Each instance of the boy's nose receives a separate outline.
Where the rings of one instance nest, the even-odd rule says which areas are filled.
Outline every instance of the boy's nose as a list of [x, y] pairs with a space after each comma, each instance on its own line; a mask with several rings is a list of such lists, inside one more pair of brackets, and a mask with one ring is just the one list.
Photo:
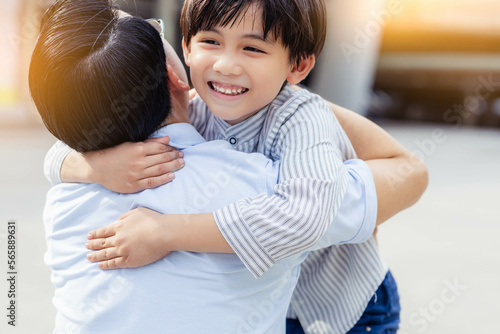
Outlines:
[[221, 55], [216, 61], [214, 64], [213, 68], [215, 71], [220, 73], [224, 75], [238, 75], [242, 74], [242, 70], [241, 66], [238, 65], [236, 57], [233, 56], [235, 55]]

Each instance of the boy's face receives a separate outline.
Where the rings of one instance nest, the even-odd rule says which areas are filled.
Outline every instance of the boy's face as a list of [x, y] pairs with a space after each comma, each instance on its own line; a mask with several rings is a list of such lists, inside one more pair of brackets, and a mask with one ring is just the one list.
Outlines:
[[233, 25], [229, 24], [225, 27], [218, 26], [206, 31], [200, 31], [190, 40], [188, 46], [184, 45], [184, 54], [186, 63], [191, 69], [191, 77], [194, 87], [213, 113], [230, 124], [236, 124], [250, 117], [267, 105], [277, 96], [284, 82], [292, 72], [288, 50], [284, 48], [280, 42], [271, 39], [272, 33], [268, 34], [267, 39], [263, 39], [262, 18], [262, 11], [251, 5], [245, 16], [236, 20]]

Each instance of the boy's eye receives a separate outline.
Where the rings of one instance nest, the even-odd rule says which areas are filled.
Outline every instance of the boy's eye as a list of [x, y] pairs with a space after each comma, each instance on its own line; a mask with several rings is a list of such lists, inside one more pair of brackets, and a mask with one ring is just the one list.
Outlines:
[[219, 43], [217, 41], [208, 39], [203, 39], [205, 40], [201, 40], [201, 43], [213, 45], [219, 45]]
[[265, 52], [259, 49], [252, 47], [245, 47], [244, 50], [252, 52], [262, 53], [266, 53]]

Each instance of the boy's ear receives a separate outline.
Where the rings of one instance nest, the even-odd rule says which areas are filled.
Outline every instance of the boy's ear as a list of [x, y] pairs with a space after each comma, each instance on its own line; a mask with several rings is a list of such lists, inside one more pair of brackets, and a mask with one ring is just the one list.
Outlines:
[[315, 64], [315, 57], [316, 56], [312, 55], [306, 58], [302, 58], [299, 63], [300, 64], [294, 64], [294, 65], [291, 71], [287, 77], [287, 81], [291, 84], [297, 84], [304, 80], [313, 68]]
[[167, 74], [169, 82], [169, 88], [172, 92], [172, 90], [183, 91], [188, 91], [190, 90], [190, 86], [186, 83], [184, 81], [180, 80], [176, 73], [173, 70], [172, 66], [171, 66], [167, 64]]
[[183, 51], [184, 59], [186, 66], [190, 67], [190, 47], [187, 46], [184, 37], [182, 40], [182, 47]]

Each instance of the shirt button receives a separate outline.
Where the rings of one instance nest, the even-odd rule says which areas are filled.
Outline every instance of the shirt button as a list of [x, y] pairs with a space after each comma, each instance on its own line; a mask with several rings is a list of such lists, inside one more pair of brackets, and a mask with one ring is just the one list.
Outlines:
[[230, 137], [229, 139], [229, 143], [232, 145], [236, 145], [237, 141], [237, 138], [233, 137]]
[[366, 332], [371, 332], [372, 330], [372, 328], [368, 326], [365, 328]]

